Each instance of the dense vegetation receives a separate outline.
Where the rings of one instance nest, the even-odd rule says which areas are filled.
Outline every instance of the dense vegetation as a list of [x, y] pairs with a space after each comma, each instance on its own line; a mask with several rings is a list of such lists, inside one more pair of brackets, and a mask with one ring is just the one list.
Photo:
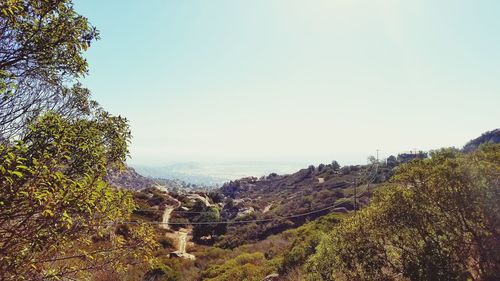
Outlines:
[[96, 29], [90, 25], [86, 19], [74, 11], [71, 1], [65, 0], [41, 1], [21, 0], [1, 1], [0, 8], [0, 238], [0, 280], [35, 280], [91, 276], [100, 274], [103, 270], [117, 273], [123, 271], [132, 263], [149, 263], [153, 261], [151, 252], [157, 243], [151, 238], [151, 228], [144, 225], [122, 226], [118, 223], [129, 218], [136, 205], [128, 192], [111, 187], [104, 180], [108, 169], [118, 169], [122, 167], [128, 153], [127, 146], [130, 134], [126, 119], [108, 113], [91, 100], [89, 91], [76, 80], [87, 72], [87, 64], [82, 54], [98, 36]]
[[389, 185], [377, 191], [371, 204], [357, 214], [344, 221], [329, 234], [321, 243], [317, 252], [308, 263], [308, 269], [314, 278], [327, 280], [500, 280], [500, 145], [484, 145], [478, 150], [470, 154], [463, 154], [453, 149], [445, 149], [433, 152], [429, 159], [415, 161], [400, 167]]
[[[377, 188], [370, 203], [359, 211], [344, 214], [332, 213], [293, 229], [230, 249], [195, 245], [190, 249], [198, 258], [196, 262], [186, 261], [164, 261], [190, 278], [180, 278], [176, 280], [195, 280], [201, 278], [205, 280], [262, 280], [267, 276], [273, 280], [498, 280], [500, 269], [500, 195], [498, 191], [500, 179], [500, 144], [483, 145], [478, 151], [467, 154], [455, 149], [444, 149], [431, 152], [428, 159], [417, 159], [395, 168], [395, 174], [390, 181]], [[256, 224], [248, 224], [234, 229], [256, 228]]]

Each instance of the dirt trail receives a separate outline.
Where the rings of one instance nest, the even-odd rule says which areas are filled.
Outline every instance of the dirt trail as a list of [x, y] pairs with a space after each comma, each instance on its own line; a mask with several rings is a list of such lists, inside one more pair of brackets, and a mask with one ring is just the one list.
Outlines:
[[164, 229], [170, 229], [170, 225], [168, 224], [171, 216], [172, 211], [177, 207], [166, 206], [164, 212], [162, 216], [162, 224], [160, 224], [160, 227]]
[[178, 249], [170, 254], [170, 255], [176, 257], [194, 260], [197, 258], [192, 254], [190, 254], [186, 252], [187, 244], [191, 230], [182, 228], [178, 231], [176, 231], [173, 233], [167, 234], [168, 237], [175, 239], [177, 248]]
[[263, 213], [267, 213], [271, 208], [273, 204], [274, 203], [271, 203], [265, 207], [263, 211]]
[[[183, 228], [178, 231], [174, 231], [173, 233], [167, 233], [166, 235], [170, 237], [175, 239], [178, 243], [177, 244], [177, 250], [172, 253], [176, 256], [188, 259], [192, 259], [192, 260], [196, 259], [195, 256], [186, 252], [186, 247], [188, 238], [188, 234], [190, 234], [191, 230]], [[181, 206], [181, 202], [173, 198], [176, 202], [176, 206], [166, 206], [164, 212], [162, 216], [162, 224], [160, 224], [160, 227], [167, 230], [170, 230], [170, 225], [168, 224], [172, 213], [175, 209]]]
[[178, 234], [179, 242], [178, 247], [178, 251], [182, 253], [186, 253], [186, 251], [187, 237], [188, 233], [183, 231], [179, 231]]

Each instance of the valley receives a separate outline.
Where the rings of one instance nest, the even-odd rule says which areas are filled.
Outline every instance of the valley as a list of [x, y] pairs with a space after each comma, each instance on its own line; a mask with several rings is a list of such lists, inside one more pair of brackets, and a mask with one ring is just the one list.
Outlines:
[[[259, 178], [247, 177], [227, 182], [218, 188], [205, 191], [178, 190], [174, 193], [165, 187], [158, 189], [144, 189], [149, 195], [141, 197], [150, 199], [145, 206], [162, 210], [160, 228], [166, 231], [164, 235], [172, 241], [171, 247], [165, 248], [165, 262], [175, 271], [187, 276], [184, 280], [249, 280], [242, 277], [234, 277], [235, 270], [258, 276], [255, 280], [302, 280], [306, 266], [319, 244], [320, 237], [341, 221], [353, 217], [358, 210], [362, 214], [380, 188], [387, 185], [396, 172], [414, 160], [426, 160], [427, 153], [420, 153], [400, 155], [381, 162], [372, 160], [371, 164], [364, 165], [342, 166], [335, 162], [305, 168], [290, 174], [280, 175], [273, 173]], [[255, 268], [247, 272], [240, 267], [251, 266]], [[158, 197], [163, 200], [153, 200]]]
[[498, 75], [500, 41], [494, 35], [500, 23], [500, 6], [486, 1], [238, 1], [177, 1], [1, 0], [0, 9], [0, 281], [500, 281], [500, 147]]

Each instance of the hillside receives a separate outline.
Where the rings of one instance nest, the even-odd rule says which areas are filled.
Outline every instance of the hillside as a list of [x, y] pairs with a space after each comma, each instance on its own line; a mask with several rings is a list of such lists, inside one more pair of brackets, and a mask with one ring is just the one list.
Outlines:
[[[219, 209], [221, 221], [245, 222], [228, 225], [221, 233], [211, 233], [211, 238], [208, 243], [231, 248], [252, 241], [256, 241], [264, 239], [270, 235], [279, 233], [287, 229], [298, 227], [308, 221], [332, 212], [345, 213], [360, 207], [368, 204], [373, 189], [390, 177], [393, 167], [383, 164], [375, 163], [368, 165], [347, 166], [340, 168], [336, 162], [328, 165], [321, 164], [317, 167], [312, 166], [287, 175], [271, 174], [262, 178], [249, 177], [226, 183], [219, 189], [208, 194], [215, 204], [211, 207], [195, 206], [189, 211], [209, 211], [215, 208]], [[183, 217], [191, 221], [203, 221], [202, 217], [196, 214], [189, 214]]]
[[108, 170], [108, 173], [106, 177], [106, 181], [111, 185], [115, 187], [118, 187], [133, 190], [139, 190], [159, 185], [153, 180], [151, 178], [145, 177], [136, 172], [135, 169], [127, 165], [124, 169], [120, 170]]
[[155, 187], [171, 192], [176, 193], [180, 191], [193, 191], [204, 188], [204, 186], [199, 186], [192, 184], [187, 183], [183, 181], [175, 179], [153, 178], [148, 176], [144, 176], [136, 171], [135, 169], [127, 165], [124, 169], [120, 170], [108, 170], [108, 173], [106, 177], [106, 181], [113, 186], [127, 189], [137, 191], [150, 188]]
[[496, 130], [489, 131], [482, 134], [481, 136], [474, 139], [470, 141], [463, 147], [463, 151], [468, 152], [470, 152], [477, 149], [481, 144], [490, 143], [500, 143], [500, 129], [494, 129]]
[[[169, 194], [182, 204], [175, 204], [175, 209], [171, 216], [171, 222], [182, 224], [173, 226], [173, 228], [188, 226], [189, 222], [194, 223], [194, 238], [198, 244], [214, 245], [225, 248], [233, 248], [246, 243], [262, 240], [271, 235], [280, 233], [286, 230], [298, 227], [309, 221], [330, 213], [346, 213], [365, 206], [369, 203], [373, 190], [390, 178], [394, 170], [401, 162], [381, 163], [375, 161], [370, 165], [341, 166], [335, 161], [331, 164], [321, 164], [316, 167], [310, 166], [293, 173], [285, 175], [279, 175], [275, 173], [260, 178], [248, 177], [226, 183], [221, 187], [208, 192], [185, 189], [169, 189]], [[205, 225], [196, 225], [197, 223], [214, 222], [233, 222], [212, 227]], [[165, 207], [156, 202], [156, 215], [151, 216], [159, 219], [160, 213]], [[146, 204], [141, 203], [143, 210], [150, 210]]]
[[[456, 149], [443, 149], [430, 152], [430, 157], [392, 166], [374, 163], [370, 165], [338, 167], [331, 165], [312, 166], [289, 175], [272, 174], [261, 179], [247, 178], [227, 183], [216, 193], [210, 193], [210, 202], [191, 202], [193, 197], [187, 194], [177, 196], [190, 213], [175, 213], [175, 221], [188, 220], [194, 223], [225, 221], [243, 222], [226, 225], [193, 225], [194, 243], [187, 250], [197, 258], [194, 264], [187, 260], [163, 261], [188, 280], [249, 280], [247, 276], [255, 276], [257, 280], [281, 280], [285, 281], [314, 280], [462, 280], [460, 276], [478, 276], [472, 263], [463, 264], [463, 260], [479, 261], [487, 267], [481, 275], [495, 278], [478, 280], [496, 280], [499, 261], [495, 251], [498, 236], [490, 234], [498, 229], [498, 192], [498, 174], [499, 146], [484, 147], [471, 154], [465, 154]], [[471, 190], [453, 189], [447, 188], [450, 181], [470, 186]], [[481, 248], [481, 252], [462, 248], [464, 242]], [[354, 212], [354, 186], [361, 210]], [[486, 230], [477, 238], [468, 235], [475, 229]], [[203, 230], [204, 239], [195, 240], [195, 232]], [[337, 202], [339, 207], [319, 212], [313, 212], [326, 206], [336, 206]], [[429, 259], [432, 264], [419, 264], [416, 271], [414, 263]], [[390, 178], [392, 183], [382, 188], [376, 188]], [[443, 251], [452, 251], [452, 258], [442, 255]], [[469, 198], [478, 204], [467, 204], [464, 198]], [[405, 255], [407, 247], [412, 249], [412, 255]], [[461, 221], [457, 213], [466, 210]], [[462, 224], [474, 226], [472, 230], [462, 227]], [[372, 266], [374, 260], [381, 263]], [[299, 215], [310, 211], [310, 215]], [[481, 184], [483, 178], [488, 184]], [[439, 276], [453, 276], [444, 279]], [[439, 197], [445, 201], [435, 201]], [[448, 202], [443, 207], [440, 202]], [[203, 218], [205, 213], [212, 214]]]

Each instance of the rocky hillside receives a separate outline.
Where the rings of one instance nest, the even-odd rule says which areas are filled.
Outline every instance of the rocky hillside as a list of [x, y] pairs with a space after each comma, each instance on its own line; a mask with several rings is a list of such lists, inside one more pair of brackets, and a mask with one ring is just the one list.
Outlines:
[[463, 151], [468, 152], [470, 152], [476, 150], [481, 144], [488, 143], [500, 143], [500, 129], [494, 129], [496, 130], [489, 131], [482, 134], [481, 136], [470, 141], [463, 147]]
[[227, 232], [220, 243], [221, 246], [230, 247], [236, 246], [245, 241], [255, 241], [290, 228], [294, 228], [308, 221], [332, 212], [346, 212], [367, 204], [370, 200], [372, 191], [378, 185], [388, 179], [392, 173], [393, 166], [376, 163], [368, 165], [347, 166], [341, 167], [335, 162], [327, 165], [322, 164], [316, 167], [312, 166], [289, 175], [278, 175], [274, 173], [259, 179], [253, 177], [245, 178], [224, 184], [219, 190], [220, 198], [214, 201], [223, 201], [221, 213], [223, 220], [259, 220], [263, 221], [256, 224], [234, 225], [228, 227]]
[[128, 166], [122, 170], [112, 170], [108, 171], [108, 176], [107, 174], [106, 179], [112, 186], [134, 190], [139, 190], [152, 187], [158, 185], [153, 179], [143, 176], [136, 172], [134, 168]]

